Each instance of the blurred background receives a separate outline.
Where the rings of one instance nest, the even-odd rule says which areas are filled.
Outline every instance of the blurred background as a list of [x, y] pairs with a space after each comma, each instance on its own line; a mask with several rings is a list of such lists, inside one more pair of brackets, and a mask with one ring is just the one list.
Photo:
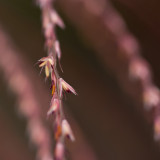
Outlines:
[[[57, 35], [60, 41], [62, 52], [61, 64], [64, 72], [59, 71], [61, 76], [70, 84], [74, 87], [79, 96], [66, 95], [64, 99], [64, 108], [76, 138], [76, 142], [72, 143], [67, 141], [67, 159], [80, 160], [156, 160], [160, 159], [160, 153], [159, 142], [154, 140], [154, 135], [153, 131], [155, 112], [160, 113], [152, 109], [152, 102], [156, 106], [159, 101], [159, 97], [149, 96], [153, 99], [148, 101], [149, 98], [145, 101], [143, 97], [144, 92], [151, 86], [160, 86], [159, 60], [160, 44], [160, 0], [86, 0], [56, 0], [55, 7], [64, 21], [66, 28], [63, 30], [57, 27]], [[39, 74], [40, 70], [35, 64], [40, 58], [46, 56], [41, 20], [41, 13], [33, 0], [0, 0], [0, 160], [31, 160], [36, 159], [36, 147], [32, 144], [31, 140], [28, 136], [28, 117], [39, 115], [50, 134], [51, 140], [52, 152], [54, 143], [51, 121], [46, 118], [46, 114], [51, 98], [49, 89], [50, 85], [49, 81], [45, 82], [44, 77], [44, 73]], [[135, 77], [134, 73], [138, 74], [140, 80]], [[132, 64], [137, 64], [133, 68], [133, 73], [131, 68]]]

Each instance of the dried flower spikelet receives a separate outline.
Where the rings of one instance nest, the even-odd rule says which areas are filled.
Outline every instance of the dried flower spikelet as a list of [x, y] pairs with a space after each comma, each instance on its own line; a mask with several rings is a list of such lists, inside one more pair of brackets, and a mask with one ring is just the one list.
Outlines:
[[52, 85], [55, 84], [56, 84], [57, 80], [54, 72], [54, 68], [51, 73], [51, 77]]
[[57, 124], [59, 125], [56, 125], [55, 134], [55, 139], [58, 140], [62, 133], [62, 129], [61, 125]]
[[53, 96], [55, 92], [55, 87], [56, 89], [55, 85], [52, 85], [52, 96]]
[[53, 57], [51, 56], [47, 56], [49, 57], [44, 57], [39, 60], [39, 67], [45, 67], [45, 74], [47, 78], [48, 78], [52, 70], [54, 63]]
[[23, 116], [28, 117], [33, 116], [34, 113], [38, 113], [37, 107], [38, 105], [34, 99], [34, 97], [33, 99], [31, 94], [30, 97], [22, 98], [20, 102], [19, 103], [19, 107], [20, 105], [19, 110], [19, 111]]
[[45, 149], [47, 148], [42, 148], [42, 149], [38, 151], [36, 159], [39, 160], [53, 160], [53, 158], [50, 152], [47, 150], [49, 148]]
[[149, 70], [148, 66], [144, 60], [135, 60], [131, 62], [129, 68], [129, 74], [132, 79], [138, 79], [145, 80], [149, 79], [150, 75], [149, 74]]
[[45, 8], [43, 7], [47, 6], [47, 4], [51, 4], [52, 0], [36, 0], [37, 5], [41, 6], [39, 7], [41, 8]]
[[153, 107], [157, 107], [160, 103], [160, 93], [158, 88], [154, 87], [149, 87], [144, 93], [143, 95], [144, 105], [146, 109], [149, 109]]
[[[52, 92], [51, 93], [53, 97], [55, 95], [56, 91], [56, 87], [55, 83], [56, 85], [56, 80], [52, 80], [52, 83], [50, 88]], [[54, 99], [56, 97], [52, 98]], [[50, 76], [52, 77], [52, 75]], [[52, 79], [53, 78], [51, 78], [51, 79]]]
[[63, 92], [62, 88], [63, 89], [68, 92], [72, 92], [73, 94], [77, 95], [76, 91], [72, 88], [74, 87], [72, 87], [66, 82], [61, 78], [59, 80], [60, 92], [60, 96], [62, 96], [62, 90]]
[[48, 141], [48, 134], [44, 128], [44, 127], [40, 120], [39, 119], [33, 120], [35, 119], [31, 120], [30, 120], [28, 124], [28, 132], [30, 136], [31, 142], [35, 142], [33, 143], [37, 146], [40, 146], [41, 144], [45, 144], [46, 141]]
[[155, 119], [154, 126], [154, 134], [155, 132], [154, 139], [156, 140], [160, 140], [160, 117], [158, 117]]
[[50, 23], [47, 25], [46, 26], [44, 29], [44, 34], [46, 38], [52, 38], [54, 35], [53, 29], [53, 25]]
[[72, 131], [70, 126], [68, 122], [66, 122], [68, 121], [64, 119], [62, 122], [62, 132], [63, 136], [64, 136], [68, 137], [71, 141], [75, 141], [75, 138]]
[[58, 110], [59, 108], [60, 103], [58, 99], [55, 98], [51, 104], [51, 106], [47, 113], [48, 116], [52, 114]]
[[50, 65], [53, 66], [54, 64], [53, 57], [51, 56], [47, 56], [49, 57], [44, 57], [39, 60], [40, 63], [39, 67], [44, 67], [42, 66], [46, 65], [46, 64], [48, 61]]
[[55, 148], [55, 160], [63, 160], [64, 158], [64, 146], [62, 142], [58, 141]]
[[55, 10], [51, 10], [50, 15], [50, 16], [52, 23], [57, 25], [63, 29], [65, 28], [65, 26], [62, 20], [58, 14]]
[[42, 144], [41, 143], [41, 147], [40, 145], [39, 148], [37, 152], [36, 160], [53, 160], [53, 155], [51, 151], [51, 148], [46, 145]]
[[55, 44], [55, 49], [58, 59], [62, 58], [61, 57], [61, 54], [60, 45], [58, 40], [56, 40], [54, 46]]
[[121, 36], [119, 40], [120, 52], [125, 53], [125, 57], [126, 55], [128, 58], [132, 58], [131, 57], [136, 55], [139, 49], [139, 47], [137, 43], [135, 38], [133, 36], [126, 34], [122, 36]]

